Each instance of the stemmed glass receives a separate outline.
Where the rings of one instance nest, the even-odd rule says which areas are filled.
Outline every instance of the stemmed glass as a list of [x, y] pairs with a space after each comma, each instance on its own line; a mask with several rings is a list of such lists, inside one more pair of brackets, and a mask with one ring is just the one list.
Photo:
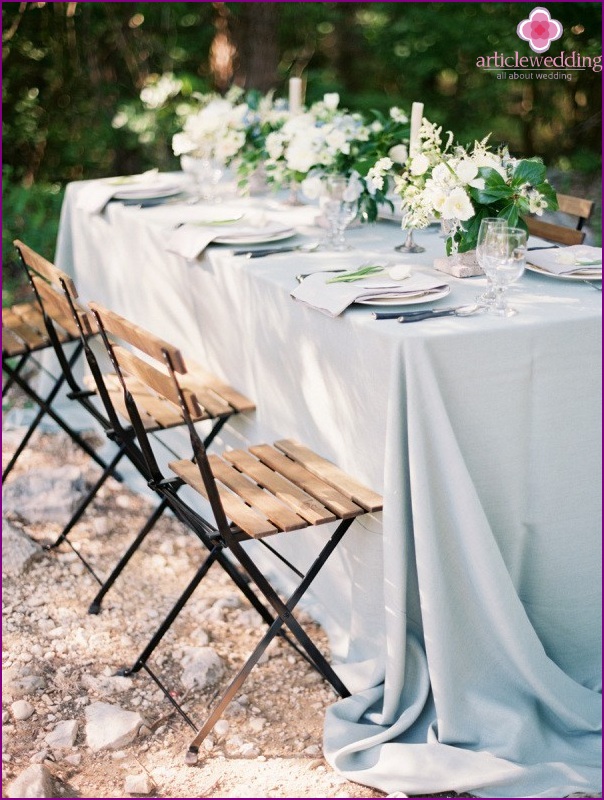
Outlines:
[[478, 263], [485, 273], [487, 281], [487, 289], [481, 294], [476, 297], [477, 302], [484, 305], [490, 306], [495, 303], [496, 295], [492, 279], [486, 272], [485, 267], [485, 243], [490, 231], [497, 229], [502, 229], [507, 227], [507, 223], [504, 218], [496, 217], [487, 217], [482, 220], [480, 226], [477, 241], [476, 252], [476, 256]]
[[325, 181], [325, 198], [322, 204], [323, 210], [329, 226], [327, 236], [320, 245], [318, 249], [333, 251], [345, 251], [352, 248], [346, 243], [344, 236], [345, 229], [356, 216], [358, 203], [356, 199], [348, 199], [348, 178], [339, 176], [328, 176]]
[[526, 255], [527, 232], [519, 228], [495, 226], [487, 233], [483, 244], [484, 268], [487, 275], [491, 277], [495, 290], [495, 303], [489, 307], [489, 311], [497, 316], [510, 317], [517, 313], [516, 309], [510, 307], [507, 303], [506, 293], [507, 287], [519, 279], [524, 272]]
[[206, 201], [216, 201], [220, 198], [217, 195], [216, 188], [223, 176], [224, 172], [223, 166], [215, 160], [204, 158], [192, 157], [184, 155], [181, 158], [181, 167], [184, 172], [191, 175], [197, 192], [198, 199]]
[[413, 236], [414, 229], [406, 225], [404, 220], [403, 225], [403, 229], [407, 231], [407, 234], [404, 243], [394, 247], [396, 251], [404, 253], [412, 253], [410, 254], [425, 252], [425, 248], [415, 243]]

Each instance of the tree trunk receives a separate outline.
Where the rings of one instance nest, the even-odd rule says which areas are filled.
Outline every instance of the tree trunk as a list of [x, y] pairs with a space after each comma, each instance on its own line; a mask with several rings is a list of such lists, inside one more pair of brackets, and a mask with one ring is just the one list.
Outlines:
[[279, 51], [278, 30], [279, 11], [278, 4], [253, 2], [241, 5], [241, 12], [233, 31], [239, 57], [236, 78], [236, 83], [247, 89], [257, 89], [264, 92], [276, 87], [279, 81], [277, 69], [280, 57]]

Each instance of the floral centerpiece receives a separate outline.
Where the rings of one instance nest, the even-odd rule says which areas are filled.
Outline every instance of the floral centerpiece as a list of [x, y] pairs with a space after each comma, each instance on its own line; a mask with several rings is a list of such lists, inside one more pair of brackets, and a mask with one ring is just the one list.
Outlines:
[[395, 160], [405, 160], [407, 153], [404, 142], [409, 133], [407, 116], [398, 108], [392, 109], [389, 118], [374, 111], [373, 119], [367, 120], [359, 113], [354, 113], [339, 107], [339, 94], [329, 93], [305, 111], [292, 117], [278, 130], [266, 137], [267, 156], [266, 169], [270, 180], [278, 185], [301, 183], [306, 196], [314, 200], [323, 193], [323, 182], [329, 176], [340, 176], [348, 178], [347, 201], [356, 201], [361, 220], [372, 221], [376, 219], [380, 203], [388, 202], [386, 195], [390, 188]]
[[188, 115], [185, 119], [182, 131], [175, 134], [172, 140], [173, 153], [178, 156], [187, 155], [196, 158], [216, 161], [226, 165], [241, 149], [245, 142], [245, 118], [248, 108], [247, 104], [240, 102], [244, 91], [234, 86], [224, 97], [216, 94], [198, 95], [200, 106], [198, 112]]
[[423, 228], [435, 219], [440, 219], [447, 234], [447, 253], [462, 253], [475, 248], [481, 220], [486, 217], [500, 217], [506, 219], [510, 226], [526, 227], [523, 217], [528, 214], [541, 215], [545, 209], [555, 210], [557, 206], [555, 191], [545, 177], [546, 169], [540, 158], [514, 159], [504, 146], [494, 151], [488, 144], [488, 137], [468, 148], [453, 144], [453, 134], [449, 132], [446, 144], [442, 146], [442, 129], [424, 119], [420, 131], [420, 141], [417, 150], [407, 159], [402, 172], [396, 179], [396, 188], [402, 199], [405, 212], [404, 228]]

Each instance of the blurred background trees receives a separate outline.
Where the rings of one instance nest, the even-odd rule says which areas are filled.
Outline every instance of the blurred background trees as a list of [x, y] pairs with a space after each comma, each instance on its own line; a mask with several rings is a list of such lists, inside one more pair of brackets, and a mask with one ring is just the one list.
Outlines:
[[[311, 103], [328, 91], [340, 92], [342, 105], [358, 110], [382, 109], [422, 100], [427, 117], [454, 131], [459, 142], [469, 142], [492, 131], [492, 142], [507, 142], [515, 155], [541, 155], [549, 166], [557, 189], [601, 193], [601, 74], [588, 70], [572, 73], [572, 80], [503, 80], [476, 67], [476, 58], [498, 52], [529, 54], [528, 46], [517, 38], [516, 27], [532, 7], [524, 3], [221, 3], [3, 2], [3, 182], [4, 206], [3, 255], [11, 251], [5, 245], [22, 232], [31, 244], [52, 256], [63, 186], [67, 181], [140, 171], [156, 165], [161, 169], [179, 168], [169, 146], [176, 125], [174, 109], [195, 91], [225, 90], [233, 83], [286, 96], [288, 77], [301, 74], [306, 80], [306, 100]], [[552, 3], [551, 12], [564, 26], [564, 35], [550, 53], [578, 51], [583, 56], [601, 55], [601, 3]]]

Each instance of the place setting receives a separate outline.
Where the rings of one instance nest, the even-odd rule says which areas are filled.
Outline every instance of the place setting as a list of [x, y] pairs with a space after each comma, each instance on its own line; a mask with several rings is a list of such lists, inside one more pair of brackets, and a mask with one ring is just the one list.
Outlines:
[[290, 293], [293, 298], [331, 317], [338, 316], [353, 304], [371, 308], [403, 308], [406, 306], [433, 302], [444, 298], [451, 292], [451, 286], [438, 277], [405, 264], [390, 264], [376, 259], [365, 262], [354, 268], [334, 270], [322, 270], [297, 276], [300, 285]]
[[587, 245], [573, 245], [565, 247], [550, 246], [532, 249], [528, 247], [526, 269], [536, 274], [560, 280], [571, 281], [583, 281], [587, 280], [602, 281], [602, 252], [600, 248]]

